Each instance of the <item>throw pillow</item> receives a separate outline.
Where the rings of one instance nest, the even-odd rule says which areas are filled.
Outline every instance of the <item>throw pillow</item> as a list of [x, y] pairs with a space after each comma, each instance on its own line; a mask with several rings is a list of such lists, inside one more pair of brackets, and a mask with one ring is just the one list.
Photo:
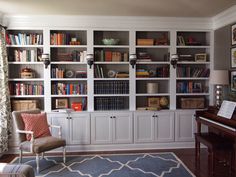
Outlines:
[[[22, 113], [21, 116], [25, 126], [25, 130], [29, 131], [33, 131], [34, 133], [34, 138], [44, 137], [47, 136], [51, 136], [51, 135], [47, 121], [46, 113], [36, 114], [34, 114]], [[27, 134], [26, 137], [27, 140], [29, 140], [31, 139], [31, 135], [29, 134]]]

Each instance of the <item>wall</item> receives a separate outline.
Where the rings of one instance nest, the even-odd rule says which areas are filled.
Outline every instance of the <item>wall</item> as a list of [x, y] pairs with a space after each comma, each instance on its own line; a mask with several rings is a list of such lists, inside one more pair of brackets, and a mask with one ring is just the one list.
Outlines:
[[[231, 71], [230, 63], [231, 59], [231, 24], [229, 24], [214, 31], [214, 64], [213, 68], [217, 70], [224, 69], [222, 70], [227, 70]], [[236, 101], [236, 94], [235, 92], [231, 92], [230, 85], [224, 88], [223, 100], [224, 99]], [[229, 81], [230, 79], [230, 71], [229, 73]]]
[[214, 45], [214, 69], [224, 69], [229, 70], [230, 68], [230, 55], [231, 41], [231, 37], [230, 33], [231, 29], [231, 25], [228, 25], [215, 30], [214, 35], [214, 40], [215, 38]]

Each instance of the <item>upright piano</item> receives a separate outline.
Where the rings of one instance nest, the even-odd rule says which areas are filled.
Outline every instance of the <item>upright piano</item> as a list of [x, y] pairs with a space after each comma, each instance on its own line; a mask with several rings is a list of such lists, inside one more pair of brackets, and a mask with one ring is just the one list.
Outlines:
[[[226, 137], [230, 139], [234, 142], [234, 164], [233, 170], [235, 171], [236, 170], [235, 165], [236, 167], [236, 113], [234, 113], [231, 119], [228, 119], [223, 117], [217, 116], [218, 110], [218, 109], [211, 107], [210, 106], [208, 110], [198, 111], [196, 111], [197, 132], [197, 133], [201, 133], [201, 126], [202, 124], [208, 126], [208, 131], [211, 131], [216, 133], [222, 136]], [[235, 177], [236, 175], [236, 174], [234, 171]]]

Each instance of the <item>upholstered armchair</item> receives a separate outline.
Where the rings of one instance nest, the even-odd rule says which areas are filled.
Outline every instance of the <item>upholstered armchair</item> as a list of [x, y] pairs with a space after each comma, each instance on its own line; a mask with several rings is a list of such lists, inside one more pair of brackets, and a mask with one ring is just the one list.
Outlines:
[[[27, 114], [38, 114], [38, 115], [42, 112], [38, 109], [34, 109], [36, 110], [18, 111], [14, 111], [12, 112], [13, 118], [16, 128], [16, 130], [20, 144], [19, 145], [19, 160], [21, 164], [22, 159], [23, 151], [29, 152], [34, 154], [36, 155], [36, 159], [37, 173], [39, 173], [39, 157], [41, 153], [42, 155], [42, 159], [44, 156], [44, 152], [52, 150], [56, 148], [63, 147], [63, 160], [65, 164], [66, 158], [66, 150], [65, 145], [66, 147], [66, 142], [65, 140], [61, 138], [61, 127], [59, 126], [51, 125], [47, 124], [47, 120], [46, 122], [46, 126], [49, 127], [59, 129], [58, 132], [58, 137], [54, 137], [50, 135], [48, 137], [47, 135], [42, 137], [35, 138], [35, 132], [31, 131], [26, 131], [25, 128], [25, 124], [22, 115]], [[30, 136], [30, 139], [27, 140], [27, 136]], [[35, 116], [37, 115], [32, 115]]]

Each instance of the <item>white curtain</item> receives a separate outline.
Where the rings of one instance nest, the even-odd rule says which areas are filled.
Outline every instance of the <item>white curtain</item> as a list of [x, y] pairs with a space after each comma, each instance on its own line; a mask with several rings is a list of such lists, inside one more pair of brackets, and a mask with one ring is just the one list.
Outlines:
[[2, 153], [8, 151], [8, 146], [9, 138], [11, 134], [12, 128], [12, 120], [10, 102], [9, 92], [8, 83], [8, 64], [6, 47], [5, 36], [5, 29], [2, 27], [0, 27], [0, 153]]

